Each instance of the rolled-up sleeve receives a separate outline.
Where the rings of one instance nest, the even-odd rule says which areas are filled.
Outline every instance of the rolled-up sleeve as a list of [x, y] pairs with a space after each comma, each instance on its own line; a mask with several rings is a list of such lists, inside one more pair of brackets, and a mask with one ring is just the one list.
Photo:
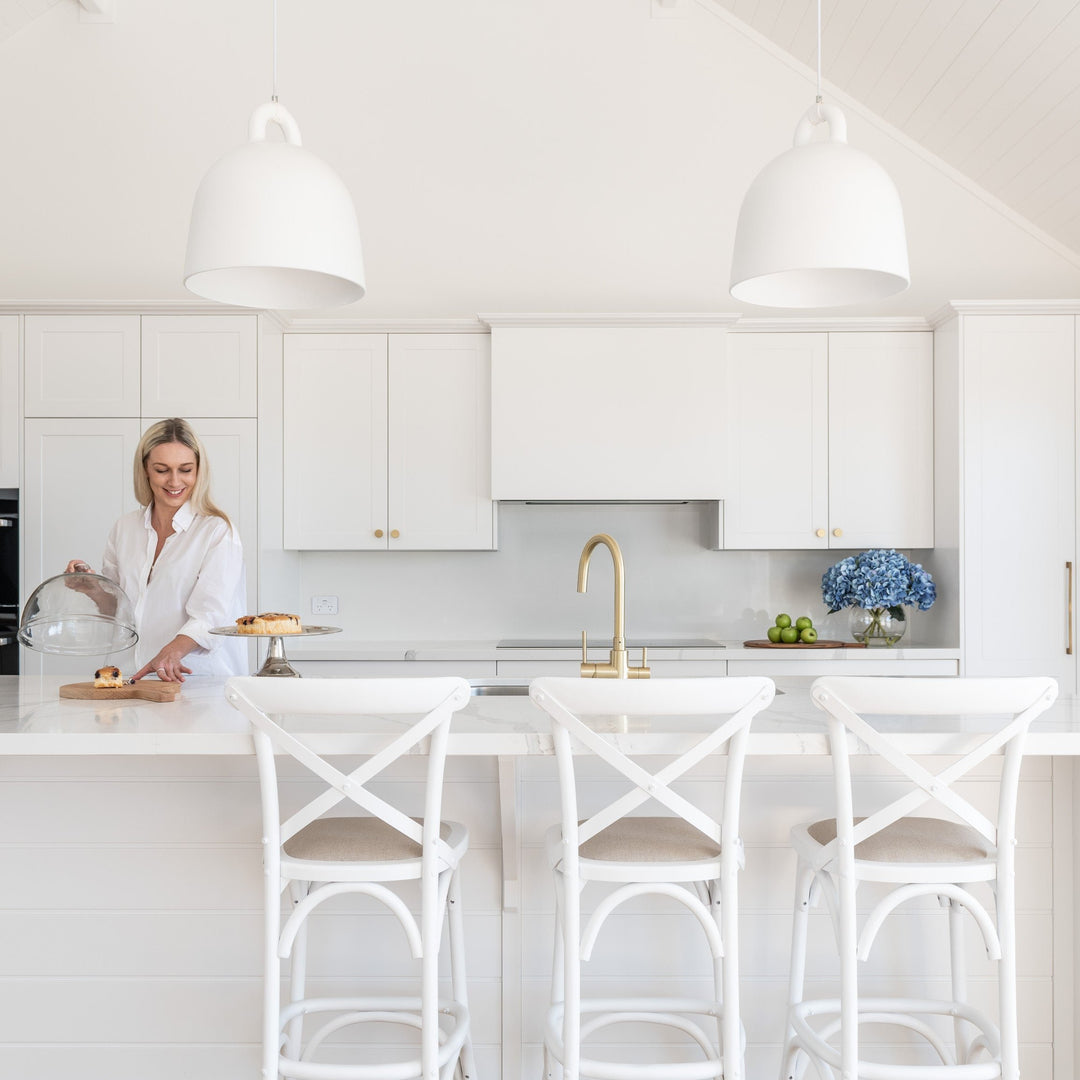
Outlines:
[[238, 615], [234, 610], [236, 596], [243, 594], [244, 568], [242, 545], [234, 530], [220, 518], [213, 518], [210, 523], [212, 528], [195, 583], [185, 605], [186, 620], [178, 632], [192, 638], [202, 650], [210, 652], [219, 647], [223, 639], [208, 632], [213, 628], [232, 624]]

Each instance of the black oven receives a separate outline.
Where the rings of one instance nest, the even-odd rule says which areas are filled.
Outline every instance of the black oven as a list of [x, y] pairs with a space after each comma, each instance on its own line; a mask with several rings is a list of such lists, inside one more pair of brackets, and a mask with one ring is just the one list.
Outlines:
[[17, 489], [0, 489], [0, 674], [19, 674], [19, 648], [16, 638], [20, 614], [19, 609], [19, 505]]

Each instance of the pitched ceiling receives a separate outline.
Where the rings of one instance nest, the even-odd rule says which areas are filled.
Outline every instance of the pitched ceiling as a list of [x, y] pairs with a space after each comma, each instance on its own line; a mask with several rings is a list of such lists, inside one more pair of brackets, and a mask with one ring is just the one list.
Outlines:
[[[1080, 29], [1080, 3], [1075, 0], [822, 0], [822, 77], [975, 182], [1073, 252], [1080, 252]], [[753, 30], [813, 69], [816, 65], [816, 0], [713, 0]]]

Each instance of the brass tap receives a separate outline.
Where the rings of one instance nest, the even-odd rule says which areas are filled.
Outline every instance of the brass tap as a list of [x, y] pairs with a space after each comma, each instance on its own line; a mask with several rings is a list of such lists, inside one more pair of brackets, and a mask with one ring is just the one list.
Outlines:
[[587, 590], [588, 569], [593, 551], [602, 543], [610, 550], [614, 565], [614, 631], [609, 663], [588, 663], [586, 631], [582, 631], [582, 661], [580, 667], [581, 678], [650, 678], [650, 669], [646, 666], [647, 658], [646, 647], [642, 648], [642, 666], [636, 667], [629, 664], [624, 634], [625, 588], [625, 570], [623, 557], [617, 542], [609, 534], [598, 534], [589, 539], [580, 556], [578, 571], [577, 591], [584, 594]]

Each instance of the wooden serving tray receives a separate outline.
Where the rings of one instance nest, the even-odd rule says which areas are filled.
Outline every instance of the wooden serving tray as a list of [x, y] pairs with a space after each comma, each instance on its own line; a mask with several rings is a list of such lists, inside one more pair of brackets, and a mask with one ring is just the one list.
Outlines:
[[866, 644], [852, 641], [845, 641], [820, 639], [813, 643], [776, 643], [766, 640], [751, 640], [743, 642], [743, 646], [751, 648], [784, 649], [812, 649], [845, 647], [852, 648], [865, 648]]
[[115, 699], [142, 700], [162, 702], [174, 701], [181, 691], [181, 684], [154, 680], [147, 681], [141, 680], [137, 683], [116, 688], [96, 688], [92, 682], [86, 682], [62, 685], [59, 690], [59, 696], [63, 698], [89, 700], [102, 699]]

